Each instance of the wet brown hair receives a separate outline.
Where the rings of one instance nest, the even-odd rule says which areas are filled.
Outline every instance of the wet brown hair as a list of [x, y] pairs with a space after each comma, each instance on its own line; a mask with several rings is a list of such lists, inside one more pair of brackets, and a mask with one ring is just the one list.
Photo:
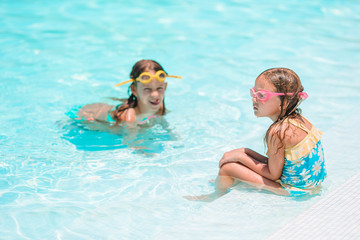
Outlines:
[[[294, 119], [298, 119], [303, 122], [301, 115], [301, 109], [298, 107], [302, 99], [299, 93], [304, 91], [304, 88], [301, 83], [299, 76], [295, 72], [290, 69], [286, 68], [271, 68], [261, 73], [258, 77], [262, 77], [275, 86], [276, 92], [281, 93], [285, 93], [285, 96], [279, 96], [281, 103], [281, 110], [279, 115], [277, 119], [269, 128], [266, 133], [264, 140], [265, 144], [268, 140], [269, 134], [272, 129], [276, 129], [276, 134], [280, 140], [282, 145], [278, 148], [281, 148], [284, 144], [285, 132], [288, 130], [289, 126], [283, 132], [282, 130], [284, 120], [289, 118]], [[290, 95], [286, 93], [294, 93]]]
[[[144, 72], [148, 72], [152, 70], [156, 72], [160, 70], [162, 70], [166, 73], [162, 66], [157, 62], [153, 60], [141, 60], [137, 62], [136, 62], [131, 71], [130, 76], [131, 79], [136, 79], [140, 74]], [[137, 86], [137, 81], [134, 81], [129, 87], [128, 91], [129, 93], [129, 98], [127, 99], [123, 99], [123, 103], [122, 105], [118, 105], [114, 111], [113, 110], [113, 115], [116, 120], [117, 123], [121, 122], [121, 116], [124, 112], [127, 109], [131, 108], [135, 108], [137, 105], [137, 97], [133, 94], [131, 90], [131, 86]], [[162, 108], [158, 114], [163, 115], [166, 113], [165, 104], [165, 96], [163, 102], [163, 106]]]

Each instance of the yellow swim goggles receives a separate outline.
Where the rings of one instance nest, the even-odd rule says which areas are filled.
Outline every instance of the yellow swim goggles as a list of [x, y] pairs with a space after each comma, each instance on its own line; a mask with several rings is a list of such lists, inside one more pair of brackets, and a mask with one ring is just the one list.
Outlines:
[[140, 76], [135, 79], [136, 80], [132, 79], [116, 84], [115, 86], [120, 86], [130, 82], [138, 81], [144, 84], [150, 83], [154, 78], [158, 81], [160, 82], [164, 82], [166, 78], [166, 77], [177, 78], [183, 78], [179, 76], [169, 75], [167, 75], [163, 70], [159, 70], [154, 74], [156, 75], [152, 75], [152, 74], [148, 72], [144, 72], [139, 75]]

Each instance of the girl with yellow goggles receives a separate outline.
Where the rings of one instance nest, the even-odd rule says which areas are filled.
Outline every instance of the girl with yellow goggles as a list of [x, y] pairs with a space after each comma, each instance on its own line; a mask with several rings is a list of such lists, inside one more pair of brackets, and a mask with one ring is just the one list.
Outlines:
[[[132, 82], [139, 82], [143, 84], [132, 84], [129, 89], [129, 95], [128, 99], [119, 99], [122, 103], [115, 105], [111, 105], [104, 103], [97, 103], [85, 105], [79, 110], [77, 115], [80, 119], [84, 119], [94, 121], [106, 122], [111, 124], [117, 124], [123, 122], [132, 122], [138, 124], [142, 124], [147, 123], [153, 119], [163, 115], [166, 113], [165, 102], [165, 92], [167, 84], [165, 81], [166, 77], [177, 78], [182, 78], [178, 76], [168, 75], [159, 63], [153, 60], [140, 60], [134, 65], [130, 74], [131, 79], [116, 85], [117, 86]], [[148, 85], [142, 85], [144, 84], [153, 83]], [[152, 82], [156, 78], [156, 82]]]

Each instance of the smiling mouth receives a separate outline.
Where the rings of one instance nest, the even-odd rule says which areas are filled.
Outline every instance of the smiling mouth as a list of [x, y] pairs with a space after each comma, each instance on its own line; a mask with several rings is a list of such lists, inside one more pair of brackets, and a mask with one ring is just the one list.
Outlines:
[[155, 106], [156, 106], [160, 104], [160, 100], [158, 99], [159, 100], [151, 101], [150, 102], [151, 104]]

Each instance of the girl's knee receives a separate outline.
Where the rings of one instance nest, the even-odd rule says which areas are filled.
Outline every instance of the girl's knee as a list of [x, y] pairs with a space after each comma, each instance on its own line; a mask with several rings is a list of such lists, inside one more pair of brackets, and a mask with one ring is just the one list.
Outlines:
[[222, 159], [232, 158], [234, 155], [234, 154], [238, 156], [240, 156], [244, 154], [245, 154], [245, 148], [238, 148], [240, 149], [235, 149], [224, 153], [222, 157]]
[[225, 164], [220, 168], [219, 173], [220, 176], [225, 176], [229, 175], [229, 172], [233, 169], [236, 164], [239, 164], [237, 163], [227, 163]]

